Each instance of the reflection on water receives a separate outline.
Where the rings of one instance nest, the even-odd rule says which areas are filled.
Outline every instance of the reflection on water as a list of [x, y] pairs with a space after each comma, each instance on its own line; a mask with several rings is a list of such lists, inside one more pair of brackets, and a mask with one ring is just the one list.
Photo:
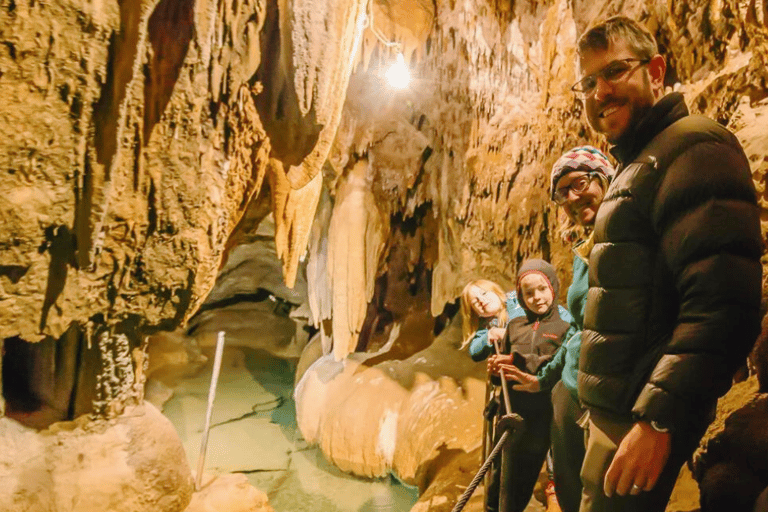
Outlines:
[[[206, 461], [206, 472], [241, 472], [246, 474], [252, 485], [268, 494], [271, 505], [276, 512], [402, 512], [410, 510], [418, 497], [416, 489], [405, 485], [392, 478], [365, 480], [343, 473], [326, 461], [319, 449], [307, 446], [297, 428], [294, 401], [292, 396], [295, 362], [277, 358], [264, 351], [240, 347], [226, 349], [216, 399]], [[185, 447], [190, 463], [196, 466], [211, 369], [207, 368], [203, 373], [185, 381], [175, 389], [175, 396], [165, 404], [164, 412], [175, 425]]]

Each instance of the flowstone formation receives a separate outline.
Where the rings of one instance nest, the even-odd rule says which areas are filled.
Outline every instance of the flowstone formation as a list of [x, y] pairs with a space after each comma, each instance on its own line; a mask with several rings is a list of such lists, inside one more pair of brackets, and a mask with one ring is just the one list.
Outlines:
[[[326, 458], [342, 470], [368, 477], [385, 477], [392, 471], [408, 484], [418, 486], [422, 492], [432, 483], [439, 469], [459, 453], [472, 452], [480, 447], [483, 400], [485, 389], [483, 368], [468, 359], [455, 358], [460, 339], [460, 326], [456, 321], [426, 348], [406, 357], [393, 358], [385, 351], [368, 355], [358, 354], [337, 363], [330, 354], [314, 361], [300, 377], [295, 394], [297, 405], [297, 421], [306, 442], [319, 444]], [[408, 339], [410, 329], [406, 328], [398, 336]], [[450, 496], [455, 503], [457, 497], [455, 490]]]

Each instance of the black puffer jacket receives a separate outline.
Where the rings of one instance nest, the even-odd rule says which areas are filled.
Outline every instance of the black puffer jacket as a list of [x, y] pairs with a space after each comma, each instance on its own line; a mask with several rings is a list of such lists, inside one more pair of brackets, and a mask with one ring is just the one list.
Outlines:
[[747, 159], [736, 138], [719, 124], [700, 116], [690, 116], [681, 95], [674, 93], [660, 100], [634, 131], [633, 136], [613, 149], [622, 166], [607, 192], [596, 219], [594, 245], [590, 258], [590, 281], [578, 378], [580, 399], [590, 408], [625, 418], [644, 419], [672, 429], [701, 428], [719, 396], [728, 390], [733, 373], [744, 361], [759, 331], [762, 243], [755, 189]]
[[[571, 327], [569, 323], [561, 319], [557, 303], [557, 298], [559, 294], [559, 280], [553, 267], [546, 261], [539, 259], [528, 259], [522, 264], [517, 276], [516, 292], [520, 303], [525, 313], [524, 317], [513, 318], [508, 324], [502, 344], [504, 353], [515, 355], [515, 364], [522, 370], [534, 375], [546, 362], [550, 361], [564, 340]], [[529, 274], [537, 274], [544, 278], [550, 287], [553, 297], [553, 302], [545, 313], [539, 315], [531, 311], [525, 301], [520, 282]]]
[[[559, 291], [559, 282], [553, 267], [546, 261], [539, 259], [530, 259], [525, 261], [518, 272], [517, 281], [517, 294], [526, 316], [514, 318], [509, 321], [502, 344], [504, 353], [513, 354], [513, 364], [527, 373], [534, 374], [545, 364], [549, 362], [571, 332], [571, 325], [560, 317], [557, 302]], [[533, 273], [540, 275], [549, 284], [553, 297], [553, 302], [545, 313], [537, 314], [531, 311], [523, 298], [521, 282], [524, 277]], [[510, 391], [514, 403], [513, 408], [524, 409], [544, 408], [552, 410], [549, 392], [533, 393]]]

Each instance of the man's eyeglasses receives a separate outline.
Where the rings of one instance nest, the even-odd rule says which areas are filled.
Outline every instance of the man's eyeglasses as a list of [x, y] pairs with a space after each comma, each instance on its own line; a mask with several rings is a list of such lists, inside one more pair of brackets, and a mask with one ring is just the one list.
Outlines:
[[574, 179], [569, 185], [557, 188], [553, 194], [553, 198], [557, 205], [565, 204], [568, 199], [570, 193], [572, 190], [575, 194], [580, 195], [586, 191], [589, 187], [592, 179], [598, 172], [593, 171], [585, 174]]
[[[611, 84], [615, 84], [629, 73], [642, 66], [650, 62], [650, 59], [625, 58], [625, 59], [615, 60], [597, 72], [583, 78], [571, 87], [572, 91], [583, 97], [590, 96], [594, 91], [598, 82], [598, 77]], [[632, 65], [633, 62], [637, 64]]]

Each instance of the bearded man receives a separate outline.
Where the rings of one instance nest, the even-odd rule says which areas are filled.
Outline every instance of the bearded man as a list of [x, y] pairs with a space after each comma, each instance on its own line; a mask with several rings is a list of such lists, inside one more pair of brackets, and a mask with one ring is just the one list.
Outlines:
[[747, 158], [734, 134], [707, 118], [690, 115], [681, 93], [664, 94], [665, 63], [650, 32], [626, 17], [613, 17], [587, 31], [579, 40], [578, 53], [581, 78], [572, 88], [582, 97], [590, 126], [607, 136], [620, 166], [598, 211], [594, 231], [594, 247], [590, 256], [590, 280], [578, 377], [579, 397], [588, 410], [586, 455], [582, 470], [583, 493], [580, 512], [613, 511], [664, 512], [681, 465], [690, 457], [713, 416], [717, 398], [728, 390], [734, 373], [744, 362], [760, 329], [762, 243], [756, 194]]

